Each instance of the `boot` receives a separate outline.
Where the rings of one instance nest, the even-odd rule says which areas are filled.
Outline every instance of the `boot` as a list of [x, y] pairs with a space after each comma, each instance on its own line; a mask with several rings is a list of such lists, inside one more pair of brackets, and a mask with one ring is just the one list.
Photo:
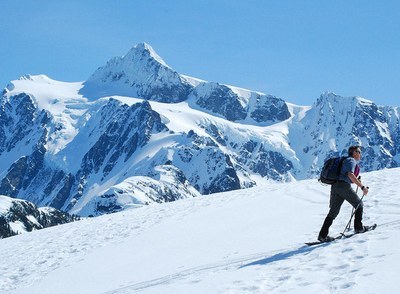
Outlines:
[[330, 241], [334, 238], [328, 236], [329, 229], [333, 222], [333, 218], [332, 218], [328, 216], [325, 219], [321, 229], [319, 233], [318, 240], [322, 242]]
[[359, 206], [357, 210], [355, 212], [354, 224], [354, 228], [355, 232], [362, 232], [364, 231], [364, 227], [362, 221], [363, 211], [363, 207], [361, 206]]

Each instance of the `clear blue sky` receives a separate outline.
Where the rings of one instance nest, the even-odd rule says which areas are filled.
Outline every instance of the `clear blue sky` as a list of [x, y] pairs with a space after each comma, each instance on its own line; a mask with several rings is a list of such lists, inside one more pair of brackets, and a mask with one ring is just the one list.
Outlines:
[[88, 78], [92, 72], [112, 57], [125, 55], [132, 46], [140, 42], [147, 42], [174, 69], [180, 73], [207, 80], [233, 85], [274, 95], [299, 105], [312, 105], [323, 91], [331, 91], [343, 96], [362, 96], [380, 105], [400, 105], [400, 1], [346, 0], [248, 0], [244, 1], [226, 0], [148, 0], [88, 1], [0, 0], [0, 88], [23, 74], [45, 74], [54, 79], [66, 81], [82, 81]]

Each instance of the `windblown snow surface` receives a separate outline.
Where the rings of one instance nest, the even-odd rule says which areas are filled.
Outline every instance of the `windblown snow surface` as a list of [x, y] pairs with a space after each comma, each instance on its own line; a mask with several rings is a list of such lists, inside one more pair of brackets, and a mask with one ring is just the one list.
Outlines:
[[[376, 230], [331, 243], [310, 247], [303, 243], [315, 240], [328, 208], [329, 186], [322, 186], [315, 179], [288, 183], [271, 183], [253, 188], [176, 201], [171, 203], [151, 205], [80, 221], [0, 240], [0, 293], [115, 293], [284, 293], [398, 293], [398, 274], [400, 270], [400, 193], [398, 187], [400, 169], [391, 169], [362, 174], [363, 184], [370, 186], [370, 193], [365, 198], [364, 224], [379, 224]], [[350, 216], [351, 208], [346, 202], [331, 229], [331, 235], [338, 235], [344, 228]]]

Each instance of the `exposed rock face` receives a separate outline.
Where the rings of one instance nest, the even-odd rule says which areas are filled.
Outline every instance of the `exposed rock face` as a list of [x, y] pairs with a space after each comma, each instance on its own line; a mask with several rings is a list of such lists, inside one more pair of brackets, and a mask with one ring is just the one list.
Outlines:
[[214, 114], [220, 115], [230, 121], [239, 121], [251, 118], [257, 123], [274, 123], [288, 119], [290, 117], [290, 113], [286, 104], [283, 100], [270, 95], [266, 95], [255, 92], [244, 90], [238, 93], [236, 92], [230, 87], [216, 83], [201, 83], [192, 91], [191, 96], [195, 101], [196, 104], [203, 109], [211, 111]]
[[220, 150], [219, 146], [212, 140], [210, 138], [197, 135], [195, 132], [192, 131], [187, 134], [187, 141], [185, 145], [179, 146], [173, 161], [176, 166], [186, 171], [189, 182], [202, 194], [208, 194], [238, 189], [241, 187], [240, 182], [233, 164], [229, 156]]
[[[43, 167], [44, 155], [46, 151], [45, 147], [47, 132], [47, 126], [49, 122], [49, 118], [46, 112], [38, 110], [34, 104], [31, 96], [23, 93], [9, 99], [3, 98], [0, 103], [0, 156], [13, 158], [17, 159], [8, 169], [7, 175], [1, 181], [0, 186], [0, 190], [3, 194], [15, 197], [19, 190], [27, 188], [35, 177]], [[24, 154], [20, 151], [23, 147], [29, 154]], [[22, 156], [17, 158], [20, 153]]]
[[27, 201], [9, 198], [10, 197], [0, 196], [0, 220], [0, 239], [16, 235], [24, 232], [28, 232], [66, 223], [77, 220], [79, 220], [79, 217], [68, 214], [49, 207], [43, 208], [39, 208], [35, 205]]
[[192, 94], [195, 97], [197, 105], [214, 113], [219, 114], [231, 121], [242, 120], [247, 116], [247, 114], [244, 103], [240, 99], [229, 87], [215, 83], [203, 83], [194, 90]]
[[254, 101], [250, 111], [250, 117], [255, 121], [259, 123], [266, 122], [279, 122], [288, 119], [291, 115], [288, 109], [287, 105], [284, 100], [275, 97], [270, 95], [265, 95], [255, 94]]

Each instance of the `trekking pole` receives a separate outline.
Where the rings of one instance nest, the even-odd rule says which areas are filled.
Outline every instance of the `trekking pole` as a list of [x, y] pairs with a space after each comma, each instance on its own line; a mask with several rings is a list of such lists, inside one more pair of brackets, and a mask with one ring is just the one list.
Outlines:
[[[365, 193], [364, 193], [359, 202], [354, 210], [354, 211], [351, 216], [351, 217], [344, 230], [341, 234], [341, 236], [345, 236], [344, 232], [345, 234], [345, 232], [349, 227], [351, 223], [352, 219], [354, 215], [361, 203], [365, 195]], [[366, 187], [367, 189], [369, 188], [367, 187]]]

